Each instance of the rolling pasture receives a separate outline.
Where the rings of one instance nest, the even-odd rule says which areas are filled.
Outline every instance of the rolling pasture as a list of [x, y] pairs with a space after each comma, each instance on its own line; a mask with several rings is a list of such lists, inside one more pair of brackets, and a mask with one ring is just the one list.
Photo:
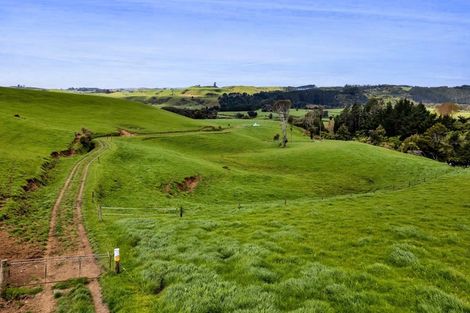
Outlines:
[[[175, 114], [144, 105], [111, 98], [39, 91], [0, 88], [0, 208], [0, 220], [6, 219], [6, 223], [14, 227], [10, 230], [26, 241], [44, 244], [47, 237], [49, 212], [61, 185], [69, 170], [80, 157], [79, 155], [54, 161], [49, 155], [54, 151], [66, 150], [73, 140], [76, 132], [80, 132], [82, 128], [91, 129], [96, 135], [115, 134], [120, 128], [134, 132], [149, 133], [198, 129], [204, 124], [183, 118]], [[46, 185], [34, 192], [28, 193], [26, 198], [22, 197], [26, 179], [43, 177], [40, 180]], [[19, 212], [20, 216], [12, 212]]]
[[[356, 142], [328, 141], [311, 141], [297, 128], [290, 135], [287, 149], [280, 149], [271, 138], [280, 131], [277, 121], [258, 119], [259, 127], [253, 127], [253, 121], [227, 119], [206, 121], [193, 121], [159, 109], [118, 99], [1, 88], [0, 92], [1, 150], [0, 155], [3, 192], [8, 193], [10, 165], [16, 164], [13, 192], [18, 192], [25, 179], [41, 174], [40, 167], [53, 151], [65, 149], [78, 130], [85, 127], [100, 135], [111, 134], [122, 128], [138, 134], [131, 137], [106, 136], [95, 138], [110, 147], [90, 169], [83, 206], [86, 230], [96, 252], [102, 253], [120, 246], [123, 270], [121, 274], [106, 274], [101, 280], [103, 295], [112, 312], [470, 312], [470, 194], [470, 171], [426, 159]], [[31, 240], [45, 240], [51, 204], [68, 171], [81, 156], [59, 159], [50, 173], [49, 183], [32, 194], [30, 211], [24, 215], [12, 217], [5, 222], [12, 234], [29, 236]], [[75, 294], [81, 294], [83, 288], [79, 284], [59, 301], [59, 308], [65, 311], [74, 306], [88, 307], [86, 303], [74, 304]], [[98, 219], [98, 206], [102, 206], [103, 222]], [[215, 127], [202, 131], [207, 124]], [[7, 202], [8, 210], [16, 203]]]
[[[468, 312], [469, 308], [470, 275], [466, 245], [470, 242], [468, 209], [469, 196], [460, 191], [470, 187], [469, 172], [429, 160], [359, 143], [334, 141], [311, 142], [296, 131], [288, 148], [282, 151], [270, 138], [279, 130], [276, 122], [259, 120], [260, 127], [252, 127], [252, 121], [234, 120], [216, 120], [227, 129], [221, 132], [177, 134], [145, 137], [111, 139], [112, 148], [95, 169], [88, 192], [99, 192], [105, 222], [98, 223], [95, 206], [88, 202], [87, 221], [90, 232], [100, 250], [108, 250], [115, 246], [121, 246], [125, 271], [122, 275], [105, 277], [102, 281], [106, 298], [113, 310], [120, 312]], [[179, 190], [176, 186], [189, 177], [198, 177], [198, 185], [191, 191]], [[178, 214], [180, 206], [184, 208], [182, 219]]]
[[139, 102], [144, 102], [150, 100], [150, 98], [158, 98], [157, 106], [199, 107], [204, 106], [213, 106], [218, 105], [218, 97], [225, 93], [243, 93], [252, 94], [264, 91], [271, 91], [282, 90], [284, 87], [266, 87], [244, 86], [226, 86], [222, 87], [200, 86], [192, 86], [194, 87], [182, 88], [164, 88], [150, 89], [146, 88], [131, 90], [121, 90], [109, 93], [93, 93], [96, 95], [129, 100]]

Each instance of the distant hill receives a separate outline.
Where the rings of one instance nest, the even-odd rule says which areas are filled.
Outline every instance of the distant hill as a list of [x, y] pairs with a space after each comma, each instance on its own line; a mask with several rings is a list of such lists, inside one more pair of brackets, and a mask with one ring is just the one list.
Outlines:
[[382, 98], [387, 101], [395, 101], [402, 98], [406, 98], [429, 105], [446, 102], [454, 102], [459, 104], [470, 105], [470, 86], [466, 85], [458, 87], [425, 87], [402, 85], [348, 85], [340, 87], [318, 87], [314, 85], [307, 85], [296, 87], [265, 87], [243, 86], [216, 87], [206, 86], [194, 86], [186, 88], [128, 89], [71, 88], [65, 92], [89, 93], [139, 102], [165, 107], [174, 107], [195, 108], [220, 106], [222, 111], [237, 111], [261, 109], [278, 99], [290, 99], [295, 107], [302, 108], [309, 104], [317, 104], [332, 108], [341, 108], [356, 103], [363, 104], [369, 99], [375, 97]]
[[252, 95], [236, 93], [224, 94], [219, 99], [219, 104], [222, 111], [233, 111], [254, 110], [268, 108], [275, 101], [279, 99], [290, 99], [296, 108], [303, 108], [309, 104], [313, 104], [322, 105], [331, 108], [343, 108], [355, 103], [362, 104], [366, 103], [370, 98], [381, 98], [387, 101], [394, 101], [404, 98], [410, 99], [416, 102], [422, 102], [429, 105], [446, 102], [454, 102], [460, 104], [470, 104], [470, 86], [452, 87], [420, 87], [389, 85], [365, 86], [355, 86], [347, 85], [343, 87], [326, 87], [304, 86], [295, 88], [290, 86], [284, 90], [276, 91], [262, 92]]

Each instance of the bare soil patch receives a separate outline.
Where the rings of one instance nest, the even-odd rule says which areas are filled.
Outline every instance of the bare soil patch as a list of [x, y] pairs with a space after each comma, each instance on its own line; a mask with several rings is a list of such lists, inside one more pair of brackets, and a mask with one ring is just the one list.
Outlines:
[[135, 136], [135, 134], [129, 131], [124, 129], [120, 129], [119, 131], [119, 135], [123, 137], [130, 137]]
[[19, 241], [19, 240], [12, 237], [5, 231], [1, 230], [0, 233], [0, 259], [24, 259], [39, 258], [43, 256], [43, 248], [35, 245]]
[[193, 192], [198, 185], [201, 180], [201, 176], [193, 176], [189, 177], [186, 177], [182, 182], [178, 183], [177, 182], [177, 186], [180, 191], [187, 192]]
[[35, 296], [27, 296], [29, 297], [24, 297], [23, 299], [8, 301], [1, 298], [0, 299], [0, 312], [5, 313], [21, 313], [34, 312], [38, 312], [34, 302], [35, 300]]
[[194, 176], [185, 177], [182, 182], [172, 182], [163, 185], [163, 190], [164, 192], [172, 195], [178, 192], [185, 192], [190, 193], [194, 191], [202, 180], [202, 176], [198, 175]]
[[27, 184], [23, 186], [22, 187], [25, 192], [31, 192], [36, 190], [39, 189], [41, 184], [38, 179], [34, 178], [30, 178], [32, 179], [27, 179]]

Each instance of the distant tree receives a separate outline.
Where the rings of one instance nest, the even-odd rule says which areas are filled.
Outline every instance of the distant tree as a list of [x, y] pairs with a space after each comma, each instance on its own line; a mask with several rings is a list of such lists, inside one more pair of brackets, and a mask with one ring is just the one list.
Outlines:
[[378, 145], [384, 141], [386, 134], [386, 132], [382, 125], [380, 125], [374, 130], [369, 131], [369, 139], [370, 143], [375, 144], [373, 145]]
[[313, 141], [315, 130], [315, 123], [316, 115], [314, 111], [310, 111], [308, 112], [307, 112], [304, 118], [304, 122], [305, 128], [309, 133], [311, 141], [312, 139]]
[[328, 125], [327, 124], [327, 129], [330, 134], [330, 135], [334, 135], [335, 125], [335, 120], [332, 115], [331, 117], [330, 115]]
[[346, 125], [344, 124], [342, 124], [339, 128], [336, 133], [336, 138], [340, 140], [349, 140], [351, 139], [351, 135]]
[[258, 114], [256, 111], [248, 111], [247, 113], [250, 118], [256, 118]]
[[460, 165], [469, 166], [470, 166], [470, 132], [468, 132], [465, 138], [465, 140], [461, 147], [459, 148], [458, 152], [458, 156], [457, 160]]
[[273, 111], [277, 112], [279, 115], [280, 120], [281, 124], [282, 136], [281, 147], [285, 148], [287, 144], [288, 141], [287, 136], [287, 127], [289, 116], [289, 111], [291, 107], [292, 104], [290, 100], [277, 100], [273, 105]]
[[436, 123], [425, 132], [423, 136], [420, 136], [420, 140], [418, 141], [418, 145], [425, 155], [436, 160], [444, 161], [448, 159], [453, 153], [452, 146], [446, 141], [446, 137], [448, 130], [444, 125], [440, 123]]
[[420, 150], [420, 148], [418, 144], [420, 140], [420, 135], [415, 134], [405, 139], [402, 143], [400, 147], [400, 150], [405, 153], [411, 152], [415, 152]]

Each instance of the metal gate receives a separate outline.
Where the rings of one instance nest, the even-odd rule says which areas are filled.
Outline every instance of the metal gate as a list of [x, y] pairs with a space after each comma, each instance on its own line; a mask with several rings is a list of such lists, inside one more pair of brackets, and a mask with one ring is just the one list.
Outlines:
[[105, 254], [98, 254], [74, 256], [69, 256], [55, 257], [36, 259], [12, 260], [7, 260], [5, 264], [7, 269], [4, 269], [4, 284], [14, 287], [52, 283], [64, 281], [74, 278], [85, 277], [90, 279], [99, 277], [103, 270], [111, 270], [112, 264], [112, 258], [110, 253]]

